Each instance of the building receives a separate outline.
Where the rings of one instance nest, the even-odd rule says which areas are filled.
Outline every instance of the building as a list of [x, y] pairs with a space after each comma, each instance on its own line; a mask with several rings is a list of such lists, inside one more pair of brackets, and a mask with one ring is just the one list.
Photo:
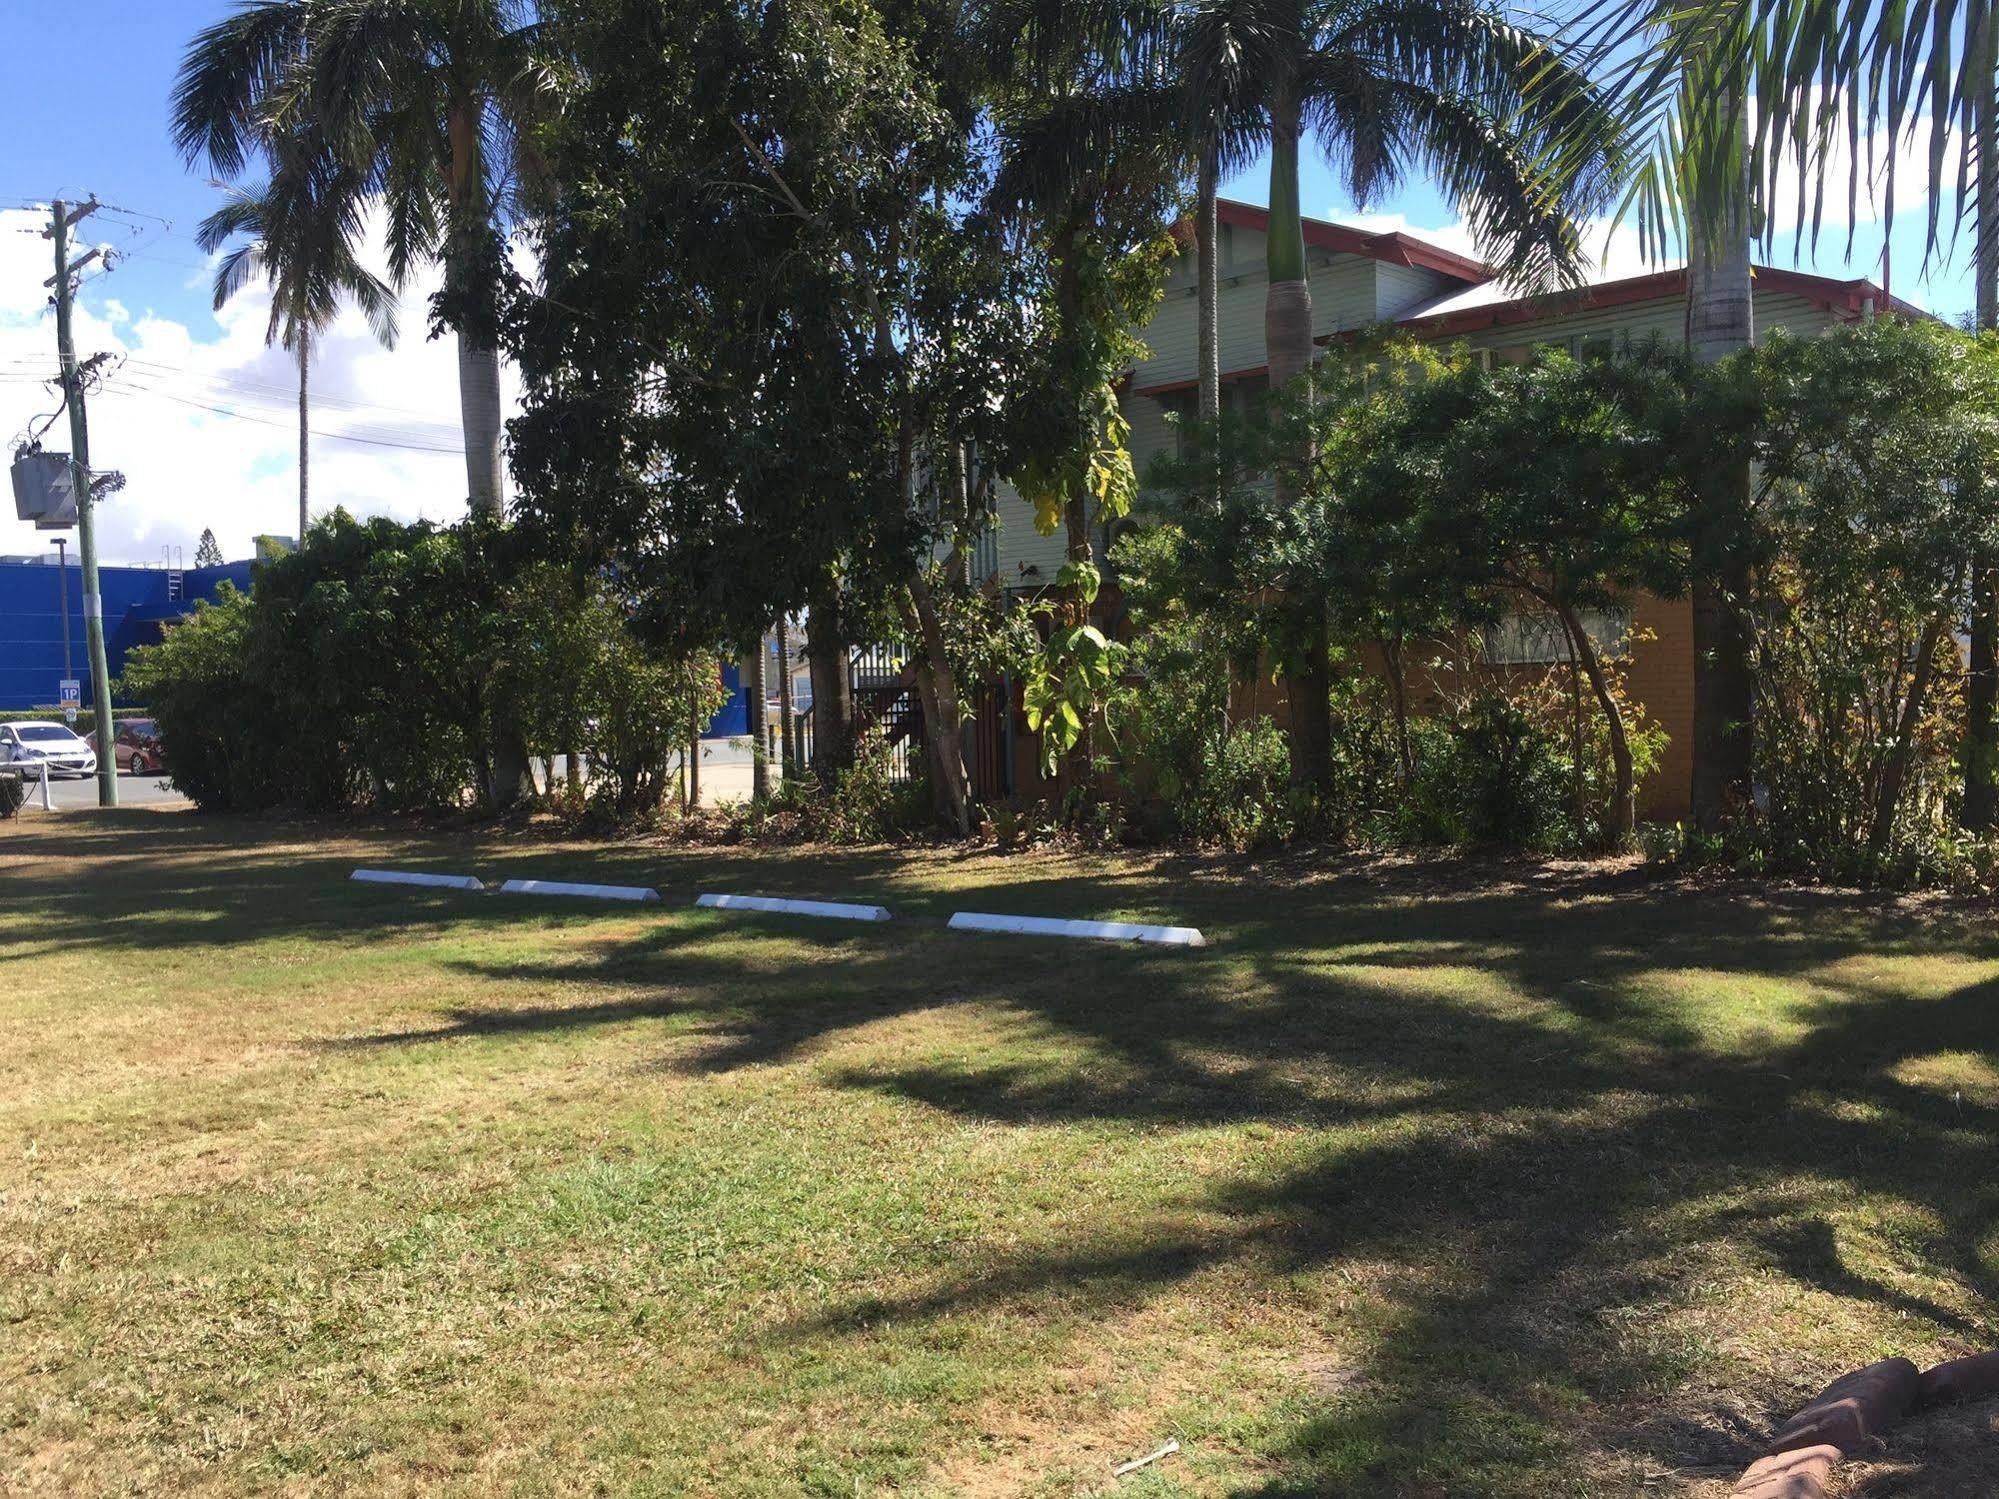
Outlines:
[[[72, 548], [65, 565], [58, 565], [57, 554], [0, 557], [0, 711], [59, 711], [60, 682], [66, 675], [80, 681], [83, 707], [93, 707], [86, 643], [80, 566]], [[213, 598], [222, 581], [248, 590], [251, 564], [244, 561], [206, 568], [174, 569], [161, 566], [100, 566], [99, 575], [108, 668], [115, 681], [130, 648], [159, 640], [165, 624], [191, 611], [196, 599]]]
[[[1555, 345], [1579, 354], [1627, 339], [1684, 338], [1685, 272], [1676, 268], [1537, 296], [1512, 296], [1481, 263], [1403, 233], [1370, 233], [1330, 222], [1306, 220], [1305, 235], [1315, 334], [1322, 344], [1341, 334], [1384, 324], [1436, 343], [1462, 343], [1494, 360], [1518, 361], [1536, 347]], [[1688, 602], [1639, 597], [1614, 629], [1635, 628], [1641, 641], [1629, 665], [1626, 685], [1670, 740], [1662, 764], [1641, 795], [1646, 816], [1673, 817], [1685, 812], [1690, 773], [1693, 656]], [[1196, 262], [1190, 245], [1169, 274], [1163, 299], [1143, 334], [1150, 356], [1131, 371], [1122, 398], [1139, 475], [1178, 440], [1167, 416], [1193, 410], [1197, 367]], [[1267, 388], [1264, 343], [1266, 209], [1225, 200], [1218, 208], [1218, 340], [1225, 401]], [[1753, 310], [1758, 336], [1775, 327], [1805, 337], [1885, 311], [1921, 316], [1871, 283], [1757, 267]], [[996, 585], [1023, 593], [1051, 585], [1064, 559], [1064, 537], [1038, 535], [1030, 506], [1002, 487], [996, 538], [985, 552]], [[1488, 642], [1488, 660], [1521, 667], [1562, 659], [1556, 635], [1525, 619], [1505, 623]]]

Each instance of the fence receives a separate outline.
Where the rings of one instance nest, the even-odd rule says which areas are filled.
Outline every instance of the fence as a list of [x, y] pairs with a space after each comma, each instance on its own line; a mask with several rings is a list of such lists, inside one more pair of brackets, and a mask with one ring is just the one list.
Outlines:
[[[890, 641], [857, 647], [850, 655], [849, 670], [856, 736], [863, 753], [882, 756], [890, 779], [901, 784], [920, 777], [926, 770], [923, 712], [905, 648]], [[966, 715], [964, 751], [974, 794], [979, 800], [996, 800], [1011, 795], [1017, 786], [1010, 732], [1011, 689], [1008, 683], [960, 683], [961, 696]], [[794, 715], [790, 744], [786, 747], [778, 714], [772, 713], [765, 733], [764, 752], [773, 766], [787, 759], [800, 773], [813, 762], [817, 738], [816, 704]]]

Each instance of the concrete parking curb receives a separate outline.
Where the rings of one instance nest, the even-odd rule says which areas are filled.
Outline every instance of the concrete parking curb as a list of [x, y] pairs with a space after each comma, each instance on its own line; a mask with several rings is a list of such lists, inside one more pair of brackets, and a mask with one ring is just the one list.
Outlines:
[[440, 874], [412, 871], [367, 869], [355, 869], [349, 878], [355, 882], [478, 891], [484, 890], [483, 882], [472, 876]]
[[503, 894], [569, 897], [631, 902], [658, 902], [661, 898], [656, 890], [649, 888], [523, 879], [513, 879], [504, 882], [499, 888]]
[[1085, 939], [1123, 941], [1160, 945], [1198, 947], [1207, 945], [1204, 935], [1196, 928], [1119, 922], [1032, 917], [976, 912], [956, 912], [951, 917], [947, 925], [953, 929]]
[[702, 893], [695, 901], [697, 907], [724, 910], [744, 910], [756, 912], [872, 922], [887, 922], [892, 917], [885, 906], [717, 893]]

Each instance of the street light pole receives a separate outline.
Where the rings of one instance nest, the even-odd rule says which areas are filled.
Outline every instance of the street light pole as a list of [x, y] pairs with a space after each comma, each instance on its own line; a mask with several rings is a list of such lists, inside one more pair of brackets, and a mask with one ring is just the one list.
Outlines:
[[71, 635], [67, 611], [66, 562], [66, 552], [67, 538], [58, 536], [54, 541], [59, 560], [59, 607], [63, 648], [63, 680], [68, 681], [72, 676]]

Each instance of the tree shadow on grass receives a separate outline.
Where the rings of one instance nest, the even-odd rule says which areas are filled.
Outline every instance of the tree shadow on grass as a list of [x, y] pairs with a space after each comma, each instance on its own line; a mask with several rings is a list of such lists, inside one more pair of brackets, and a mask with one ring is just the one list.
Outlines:
[[[603, 921], [543, 956], [447, 959], [452, 970], [517, 987], [522, 1003], [441, 1011], [437, 1024], [329, 1042], [361, 1053], [464, 1039], [496, 1043], [647, 1021], [674, 1028], [650, 1063], [699, 1075], [806, 1058], [857, 1030], [949, 1004], [975, 1006], [1006, 1042], [921, 1055], [818, 1055], [814, 1081], [1004, 1128], [1284, 1126], [1302, 1132], [1282, 1153], [1175, 1189], [1208, 1229], [1137, 1202], [1102, 1237], [981, 1252], [903, 1292], [851, 1298], [768, 1330], [774, 1344], [868, 1336], [883, 1328], [1049, 1303], [1107, 1316], [1216, 1273], [1272, 1278], [1395, 1266], [1360, 1374], [1336, 1391], [1300, 1387], [1256, 1443], [1271, 1475], [1263, 1494], [1546, 1494], [1551, 1473], [1740, 1467], [1769, 1419], [1838, 1370], [1739, 1357], [1705, 1342], [1762, 1313], [1728, 1303], [1752, 1271], [1861, 1313], [1854, 1349], [1897, 1314], [1913, 1338], [1970, 1345], [1990, 1337], [1999, 1186], [1986, 1186], [1999, 1110], [1911, 1082], [1901, 1064], [1947, 1052], [1999, 1062], [1998, 983], [1977, 978], [1932, 996], [1898, 992], [1871, 963], [1934, 953], [1992, 962], [1999, 945], [1979, 924], [1927, 919], [1874, 899], [1658, 887], [1625, 870], [1564, 876], [1533, 865], [1389, 867], [1302, 858], [1236, 866], [1167, 858], [1098, 875], [1076, 859], [1004, 870], [1003, 888], [968, 895], [890, 852], [812, 859], [613, 851], [591, 861], [593, 876], [646, 884], [649, 869], [771, 892], [867, 895], [928, 914], [973, 899], [1033, 915], [1154, 911], [1208, 928], [1217, 945], [1190, 953], [985, 938], [904, 925], [846, 930], [680, 912], [561, 915], [496, 899], [381, 902], [344, 884], [345, 855], [299, 856], [279, 868], [223, 846], [209, 868], [100, 891], [68, 913], [57, 882], [28, 880], [42, 939], [116, 947], [289, 935], [396, 940], [431, 930]], [[504, 848], [480, 873], [570, 873], [575, 851]], [[1718, 1334], [1676, 1332], [1674, 1314], [1719, 1295]], [[217, 931], [176, 933], [160, 912], [224, 916]], [[1851, 1236], [1855, 1214], [1880, 1244], [1863, 1264]]]
[[[1667, 1322], [1714, 1281], [1759, 1267], [1832, 1302], [1904, 1317], [1913, 1337], [1972, 1347], [1991, 1337], [1994, 1272], [1984, 1247], [1999, 1216], [1999, 1190], [1983, 1187], [1998, 1110], [1907, 1083], [1898, 1064], [1943, 1051], [1999, 1058], [1992, 981], [1925, 998], [1883, 987], [1864, 961], [1938, 951], [1989, 961], [1995, 943], [1979, 930], [1947, 931], [1872, 902], [1635, 891], [1602, 903], [1513, 888], [1413, 897], [1339, 876], [1286, 897], [1181, 890], [1181, 906], [1214, 920], [1225, 941], [1202, 953], [1057, 948], [888, 929], [818, 949], [800, 969], [746, 976], [690, 929], [663, 944], [607, 943], [583, 967], [618, 985], [669, 982], [712, 1045], [666, 1064], [701, 1073], [795, 1059], [855, 1028], [953, 1002], [984, 1005], [1029, 1025], [1028, 1057], [978, 1051], [891, 1061], [822, 1059], [816, 1078], [977, 1122], [1019, 1127], [1129, 1125], [1176, 1129], [1263, 1122], [1330, 1131], [1325, 1148], [1301, 1166], [1225, 1178], [1189, 1203], [1227, 1226], [1201, 1235], [1135, 1204], [1127, 1233], [973, 1260], [901, 1297], [872, 1294], [770, 1332], [779, 1346], [1043, 1302], [1109, 1315], [1211, 1272], [1250, 1267], [1274, 1277], [1386, 1262], [1433, 1272], [1397, 1289], [1375, 1361], [1348, 1390], [1300, 1400], [1285, 1434], [1268, 1441], [1269, 1494], [1537, 1493], [1570, 1463], [1622, 1474], [1719, 1473], [1750, 1460], [1758, 1437], [1811, 1385], [1838, 1372], [1775, 1361], [1716, 1365], [1714, 1349], [1678, 1346]], [[1854, 1204], [1915, 1217], [1888, 1260], [1956, 1283], [1955, 1306], [1861, 1268], [1826, 1212]], [[1801, 1014], [1758, 1016], [1773, 982], [1795, 982], [1810, 999]], [[1696, 1012], [1715, 1004], [1749, 1029], [1712, 1033]], [[554, 972], [531, 962], [468, 971], [527, 980]], [[1389, 1126], [1388, 1139], [1357, 1142], [1342, 1132], [1364, 1122]], [[599, 1012], [579, 1006], [567, 1023], [594, 1024]]]

